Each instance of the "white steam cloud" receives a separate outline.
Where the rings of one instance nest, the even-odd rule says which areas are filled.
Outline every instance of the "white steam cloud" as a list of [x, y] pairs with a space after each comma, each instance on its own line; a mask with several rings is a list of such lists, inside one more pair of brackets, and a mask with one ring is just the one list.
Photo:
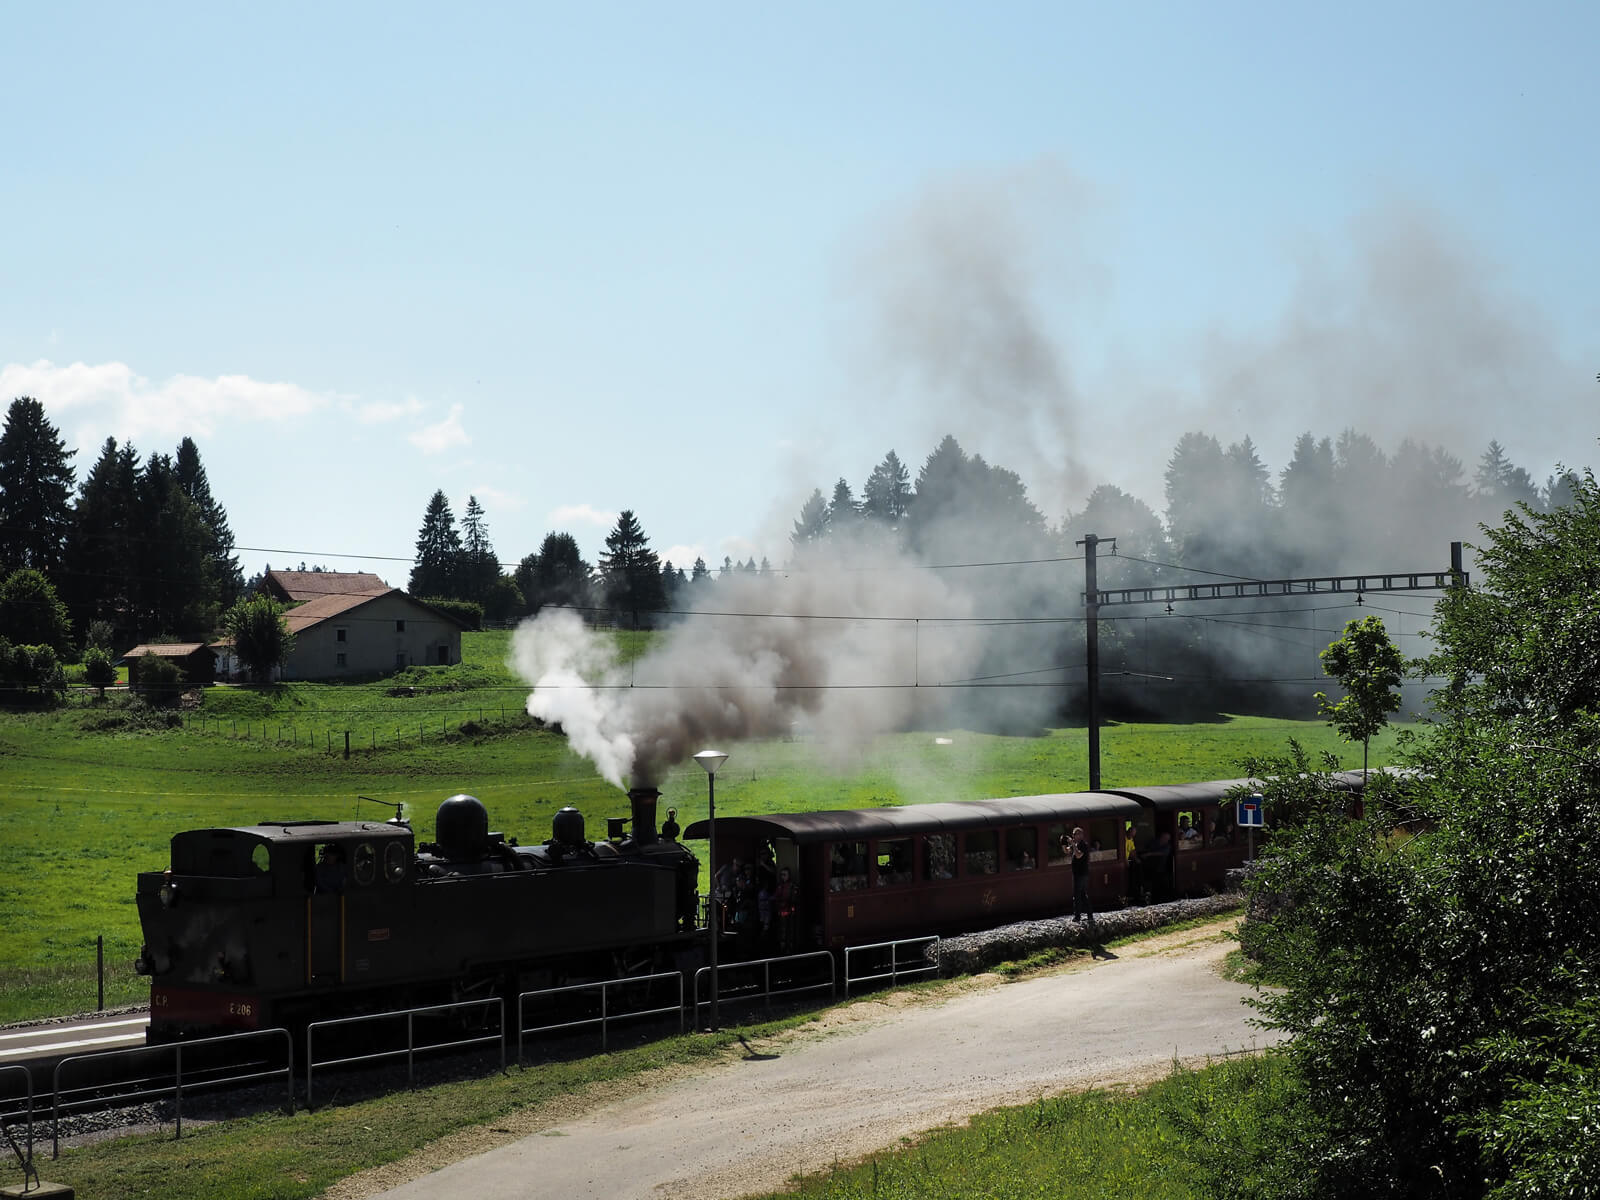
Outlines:
[[843, 754], [878, 733], [901, 728], [939, 699], [937, 687], [969, 674], [977, 648], [958, 623], [969, 614], [969, 600], [880, 547], [871, 554], [872, 568], [856, 567], [840, 557], [804, 553], [790, 570], [771, 576], [732, 576], [718, 581], [707, 602], [716, 611], [692, 613], [663, 634], [651, 651], [629, 665], [617, 662], [610, 639], [591, 632], [571, 610], [549, 609], [519, 628], [513, 640], [512, 666], [534, 687], [526, 706], [532, 716], [561, 725], [573, 749], [593, 761], [599, 774], [618, 787], [658, 781], [667, 768], [711, 744], [804, 731]]

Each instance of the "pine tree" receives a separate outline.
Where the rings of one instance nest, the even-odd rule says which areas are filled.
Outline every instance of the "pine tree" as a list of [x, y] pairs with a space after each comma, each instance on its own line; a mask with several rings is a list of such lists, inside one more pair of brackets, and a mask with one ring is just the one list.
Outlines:
[[834, 533], [846, 533], [854, 527], [860, 516], [860, 507], [854, 497], [849, 484], [845, 478], [840, 477], [837, 481], [827, 508], [827, 521], [830, 531]]
[[828, 511], [819, 488], [814, 490], [803, 506], [799, 516], [794, 523], [790, 538], [791, 544], [797, 548], [821, 541], [828, 531]]
[[22, 396], [11, 403], [0, 439], [0, 572], [28, 567], [59, 577], [71, 524], [71, 497], [75, 479], [70, 461], [77, 451], [67, 451], [55, 427], [46, 419], [43, 406], [37, 399]]
[[892, 526], [898, 523], [910, 506], [912, 497], [908, 473], [894, 451], [890, 450], [882, 461], [872, 472], [863, 488], [861, 508], [862, 516]]
[[533, 560], [531, 582], [523, 585], [524, 599], [529, 612], [535, 613], [544, 606], [585, 607], [590, 603], [591, 567], [582, 558], [576, 539], [570, 533], [551, 531], [545, 537], [537, 554], [528, 557]]
[[606, 553], [602, 554], [599, 568], [607, 606], [620, 615], [625, 613], [635, 629], [652, 625], [652, 615], [666, 607], [657, 555], [649, 547], [648, 540], [632, 510], [624, 510], [620, 515], [616, 526], [606, 539]]
[[179, 487], [197, 508], [211, 535], [207, 553], [219, 605], [226, 610], [243, 594], [244, 584], [237, 557], [233, 554], [234, 540], [225, 509], [214, 498], [196, 445], [191, 438], [186, 437], [180, 442], [174, 462], [174, 469]]
[[208, 637], [217, 622], [219, 590], [211, 571], [212, 530], [179, 484], [172, 459], [162, 453], [149, 457], [137, 485], [139, 523], [135, 539], [139, 547], [134, 593], [137, 631], [143, 636]]
[[416, 555], [407, 590], [417, 598], [435, 597], [460, 599], [459, 581], [461, 572], [462, 544], [449, 503], [442, 490], [436, 490], [428, 505], [416, 544]]
[[461, 561], [461, 587], [464, 598], [484, 604], [497, 585], [500, 575], [499, 564], [488, 535], [488, 528], [484, 512], [474, 496], [470, 496], [462, 523], [463, 542]]
[[136, 593], [144, 544], [138, 540], [138, 483], [140, 471], [139, 455], [132, 445], [119, 446], [115, 438], [107, 438], [97, 461], [82, 484], [73, 513], [73, 521], [67, 546], [64, 597], [76, 627], [85, 630], [94, 620], [110, 623], [120, 641], [132, 641], [137, 626]]

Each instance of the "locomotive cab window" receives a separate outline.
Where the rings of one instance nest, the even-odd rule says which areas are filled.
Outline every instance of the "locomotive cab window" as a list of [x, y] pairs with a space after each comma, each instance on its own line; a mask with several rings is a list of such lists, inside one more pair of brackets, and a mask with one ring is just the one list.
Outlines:
[[407, 857], [405, 848], [400, 842], [391, 842], [386, 848], [384, 854], [384, 873], [387, 880], [390, 884], [402, 882], [406, 876], [407, 868]]
[[912, 882], [913, 876], [912, 864], [913, 860], [911, 839], [879, 840], [875, 856], [877, 886], [883, 887]]
[[257, 843], [251, 853], [251, 863], [258, 872], [265, 874], [270, 870], [271, 856], [266, 843]]
[[923, 878], [929, 880], [945, 880], [954, 878], [956, 874], [956, 840], [953, 834], [930, 834], [924, 840]]
[[353, 874], [356, 884], [363, 887], [369, 886], [375, 881], [377, 868], [377, 853], [373, 843], [365, 842], [357, 845], [353, 855]]

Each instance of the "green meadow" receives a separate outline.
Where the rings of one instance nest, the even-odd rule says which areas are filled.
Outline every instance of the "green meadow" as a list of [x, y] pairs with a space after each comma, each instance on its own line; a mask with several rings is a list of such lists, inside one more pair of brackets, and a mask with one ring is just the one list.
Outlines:
[[[103, 702], [81, 692], [57, 710], [0, 713], [0, 913], [0, 1023], [92, 1009], [96, 1002], [95, 938], [105, 938], [107, 1006], [141, 1002], [147, 989], [130, 967], [141, 945], [133, 897], [136, 873], [165, 866], [171, 834], [189, 828], [290, 819], [383, 819], [385, 811], [357, 797], [404, 804], [421, 838], [431, 837], [436, 804], [456, 792], [471, 792], [488, 806], [492, 827], [527, 843], [547, 838], [553, 813], [567, 804], [584, 811], [593, 837], [607, 815], [626, 815], [627, 799], [567, 748], [563, 738], [522, 715], [527, 691], [506, 666], [509, 633], [486, 632], [463, 637], [464, 663], [362, 683], [295, 683], [264, 689], [209, 687], [197, 707], [170, 714], [146, 710], [114, 692]], [[1081, 726], [1019, 738], [948, 729], [885, 736], [842, 756], [805, 738], [719, 746], [731, 755], [717, 778], [718, 811], [723, 815], [879, 805], [1077, 790], [1087, 787], [1087, 739]], [[1289, 736], [1359, 766], [1360, 748], [1342, 744], [1325, 724], [1238, 717], [1187, 725], [1113, 725], [1102, 730], [1102, 774], [1107, 786], [1233, 777], [1248, 756], [1279, 751]], [[691, 763], [662, 780], [663, 806], [677, 806], [682, 824], [704, 815], [707, 780]], [[1374, 766], [1388, 761], [1393, 733], [1373, 745]], [[638, 654], [644, 640], [624, 634], [623, 656]]]

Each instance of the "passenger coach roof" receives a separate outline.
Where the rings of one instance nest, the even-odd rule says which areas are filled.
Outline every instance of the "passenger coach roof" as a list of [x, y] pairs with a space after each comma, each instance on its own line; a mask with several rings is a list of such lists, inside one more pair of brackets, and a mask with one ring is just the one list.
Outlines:
[[[946, 832], [1058, 820], [1080, 820], [1096, 817], [1136, 818], [1142, 810], [1138, 804], [1125, 797], [1104, 792], [1083, 792], [864, 809], [717, 818], [717, 830], [725, 835], [759, 838], [786, 838], [802, 844], [900, 836], [919, 833]], [[702, 819], [691, 824], [684, 832], [684, 838], [706, 838], [709, 824]]]
[[1220, 803], [1235, 789], [1246, 788], [1257, 790], [1262, 786], [1259, 780], [1243, 778], [1239, 779], [1141, 787], [1107, 789], [1116, 794], [1147, 802], [1159, 811]]

